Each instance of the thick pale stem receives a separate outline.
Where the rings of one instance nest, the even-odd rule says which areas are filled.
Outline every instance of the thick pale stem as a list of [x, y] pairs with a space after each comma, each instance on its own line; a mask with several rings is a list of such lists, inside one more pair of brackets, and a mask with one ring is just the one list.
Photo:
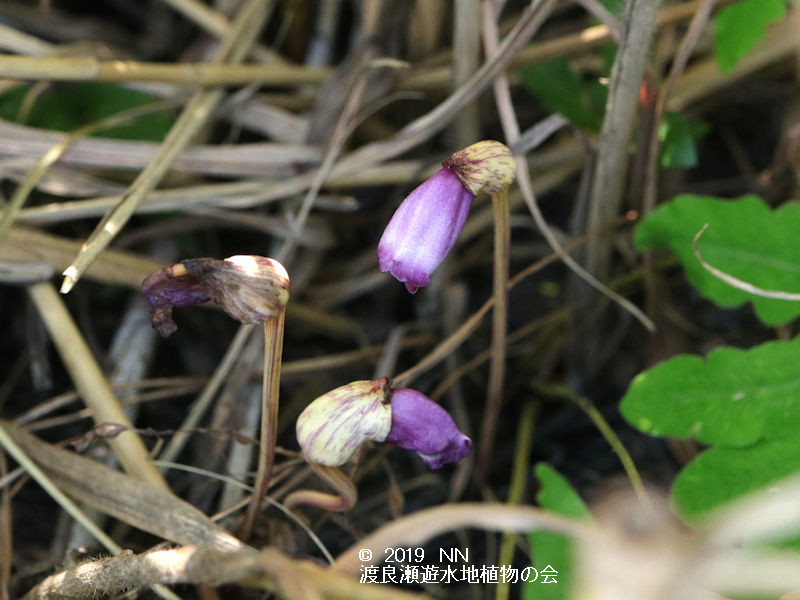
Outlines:
[[494, 247], [493, 292], [494, 300], [490, 364], [486, 403], [480, 439], [477, 475], [477, 482], [482, 485], [488, 469], [495, 436], [497, 420], [502, 402], [505, 367], [507, 323], [508, 286], [510, 239], [510, 208], [507, 189], [492, 195], [492, 201], [494, 217]]
[[258, 466], [253, 493], [242, 528], [241, 537], [246, 541], [250, 537], [256, 516], [267, 493], [274, 463], [277, 433], [280, 379], [285, 318], [285, 310], [281, 309], [277, 316], [264, 322], [264, 332], [265, 342], [262, 399], [262, 415], [261, 419]]

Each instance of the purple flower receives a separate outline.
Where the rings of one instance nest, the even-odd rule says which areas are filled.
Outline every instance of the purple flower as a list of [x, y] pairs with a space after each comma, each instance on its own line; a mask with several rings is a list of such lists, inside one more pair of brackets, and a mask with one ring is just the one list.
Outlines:
[[447, 464], [459, 461], [470, 453], [472, 443], [471, 439], [461, 432], [447, 411], [420, 392], [405, 387], [393, 390], [392, 401], [392, 422], [390, 431], [385, 441], [405, 449], [416, 451], [430, 469], [437, 469]]
[[411, 192], [397, 209], [385, 230], [378, 245], [379, 266], [382, 272], [389, 272], [406, 286], [409, 293], [415, 293], [419, 287], [430, 285], [430, 276], [452, 248], [465, 222], [474, 197], [464, 186], [452, 168], [444, 167]]
[[457, 152], [442, 163], [443, 167], [409, 194], [396, 211], [385, 230], [378, 246], [379, 267], [382, 272], [389, 272], [405, 285], [410, 293], [415, 293], [418, 288], [429, 285], [431, 275], [454, 245], [467, 217], [474, 197], [481, 193], [495, 194], [508, 188], [515, 176], [515, 162], [509, 149], [498, 141], [484, 140]]
[[387, 378], [377, 380], [352, 382], [323, 394], [308, 405], [297, 419], [296, 430], [298, 442], [305, 455], [310, 461], [327, 466], [339, 466], [351, 460], [365, 440], [387, 442], [417, 452], [432, 470], [461, 459], [470, 453], [471, 440], [459, 431], [450, 415], [441, 407], [419, 392], [407, 388], [393, 389]]

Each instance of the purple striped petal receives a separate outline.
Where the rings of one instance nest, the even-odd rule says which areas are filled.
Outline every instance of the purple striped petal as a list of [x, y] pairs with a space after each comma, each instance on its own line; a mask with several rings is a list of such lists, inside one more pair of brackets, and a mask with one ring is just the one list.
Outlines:
[[296, 424], [296, 433], [299, 445], [309, 460], [327, 466], [339, 466], [349, 461], [366, 440], [384, 441], [391, 427], [391, 406], [389, 400], [389, 381], [385, 378], [375, 380], [355, 381], [330, 391], [311, 402], [298, 417]]

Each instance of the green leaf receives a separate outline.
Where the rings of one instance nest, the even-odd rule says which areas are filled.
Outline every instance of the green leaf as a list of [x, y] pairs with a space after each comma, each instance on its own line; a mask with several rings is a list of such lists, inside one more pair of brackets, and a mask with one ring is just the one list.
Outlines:
[[774, 210], [770, 209], [763, 200], [756, 196], [747, 196], [734, 200], [688, 194], [683, 194], [662, 205], [640, 223], [635, 232], [635, 243], [641, 249], [670, 248], [678, 255], [684, 267], [688, 281], [705, 296], [724, 308], [737, 307], [750, 300], [759, 319], [767, 325], [777, 325], [787, 323], [800, 315], [800, 302], [765, 298], [736, 288], [708, 273], [697, 260], [692, 250], [692, 239], [705, 223], [710, 225], [697, 246], [705, 260], [720, 270], [763, 289], [778, 290], [800, 293], [800, 246], [797, 242], [797, 233], [800, 229], [800, 203], [789, 202]]
[[[29, 86], [18, 87], [0, 97], [0, 118], [41, 128], [60, 131], [72, 131], [82, 126], [131, 108], [143, 105], [154, 100], [150, 95], [114, 84], [93, 82], [54, 85], [35, 98], [29, 110], [24, 112], [23, 107], [27, 105], [27, 99], [31, 90]], [[100, 137], [161, 142], [173, 121], [165, 111], [142, 116], [126, 125], [104, 130], [94, 134]]]
[[740, 2], [727, 6], [720, 10], [715, 23], [714, 40], [714, 46], [718, 64], [721, 72], [728, 72], [765, 37], [768, 25], [782, 18], [786, 13], [785, 0], [741, 0]]
[[647, 434], [683, 438], [693, 438], [706, 444], [745, 448], [765, 438], [782, 437], [798, 430], [800, 422], [800, 343], [800, 338], [789, 341], [768, 342], [747, 351], [726, 347], [715, 350], [704, 359], [698, 356], [682, 355], [663, 362], [635, 377], [620, 406], [623, 416], [634, 426]]
[[566, 478], [547, 463], [541, 462], [536, 464], [534, 471], [536, 477], [539, 481], [541, 486], [536, 498], [541, 507], [566, 517], [575, 518], [588, 518], [590, 514], [585, 504]]
[[536, 96], [548, 110], [562, 115], [578, 126], [594, 132], [599, 131], [604, 114], [607, 89], [597, 80], [584, 79], [571, 68], [565, 59], [555, 59], [544, 63], [527, 66], [521, 70], [522, 79], [528, 90]]
[[618, 17], [622, 15], [625, 5], [625, 0], [600, 0], [600, 3], [613, 14]]
[[685, 467], [676, 480], [672, 490], [674, 505], [681, 516], [690, 521], [702, 516], [708, 511], [744, 494], [774, 483], [800, 469], [800, 438], [796, 434], [800, 424], [800, 339], [769, 342], [748, 350], [721, 348], [711, 352], [705, 360], [700, 357], [682, 355], [663, 362], [637, 376], [619, 406], [623, 415], [634, 427], [652, 435], [693, 438], [711, 446]]
[[[525, 584], [524, 596], [525, 600], [561, 600], [571, 597], [570, 593], [572, 584], [572, 540], [567, 536], [547, 531], [536, 531], [529, 535], [533, 556], [533, 566], [540, 571], [549, 564], [558, 572], [556, 584], [542, 584], [539, 580]], [[582, 519], [589, 518], [589, 512], [584, 503], [565, 478], [549, 465], [545, 463], [538, 463], [535, 467], [535, 474], [541, 485], [537, 500], [541, 507], [564, 516]]]
[[690, 522], [698, 521], [712, 509], [746, 494], [768, 486], [773, 486], [780, 480], [800, 470], [800, 439], [795, 434], [784, 437], [761, 441], [749, 447], [742, 448], [714, 447], [700, 454], [681, 471], [674, 484], [672, 491], [675, 507], [680, 516]]
[[679, 113], [667, 111], [664, 116], [659, 132], [659, 137], [661, 141], [661, 149], [660, 164], [662, 168], [691, 168], [697, 166], [697, 155], [695, 140], [705, 134], [708, 130], [708, 124], [697, 121], [689, 121]]

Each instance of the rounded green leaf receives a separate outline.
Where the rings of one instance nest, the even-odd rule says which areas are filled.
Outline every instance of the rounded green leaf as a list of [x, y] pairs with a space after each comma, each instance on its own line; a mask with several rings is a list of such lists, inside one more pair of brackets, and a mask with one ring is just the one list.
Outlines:
[[708, 444], [738, 447], [750, 445], [763, 438], [782, 436], [800, 430], [800, 338], [794, 340], [770, 342], [746, 351], [727, 347], [715, 350], [706, 357], [683, 355], [667, 360], [640, 374], [634, 379], [620, 406], [621, 412], [632, 425], [649, 434], [682, 438], [693, 438]]
[[709, 449], [698, 456], [681, 471], [674, 484], [672, 491], [674, 505], [681, 517], [691, 522], [700, 518], [712, 509], [734, 499], [772, 484], [800, 470], [800, 438], [794, 435], [759, 442], [751, 446], [742, 448], [728, 448], [720, 447]]
[[736, 288], [707, 272], [694, 255], [692, 240], [706, 223], [708, 228], [699, 241], [698, 250], [707, 262], [726, 273], [764, 289], [800, 293], [800, 246], [797, 242], [797, 233], [800, 229], [800, 203], [789, 202], [773, 210], [758, 196], [747, 196], [734, 200], [688, 194], [676, 197], [658, 208], [639, 224], [635, 233], [636, 245], [642, 249], [670, 248], [679, 256], [689, 281], [705, 296], [723, 307], [737, 307], [750, 300], [759, 319], [767, 325], [785, 324], [800, 315], [800, 302], [765, 298]]

